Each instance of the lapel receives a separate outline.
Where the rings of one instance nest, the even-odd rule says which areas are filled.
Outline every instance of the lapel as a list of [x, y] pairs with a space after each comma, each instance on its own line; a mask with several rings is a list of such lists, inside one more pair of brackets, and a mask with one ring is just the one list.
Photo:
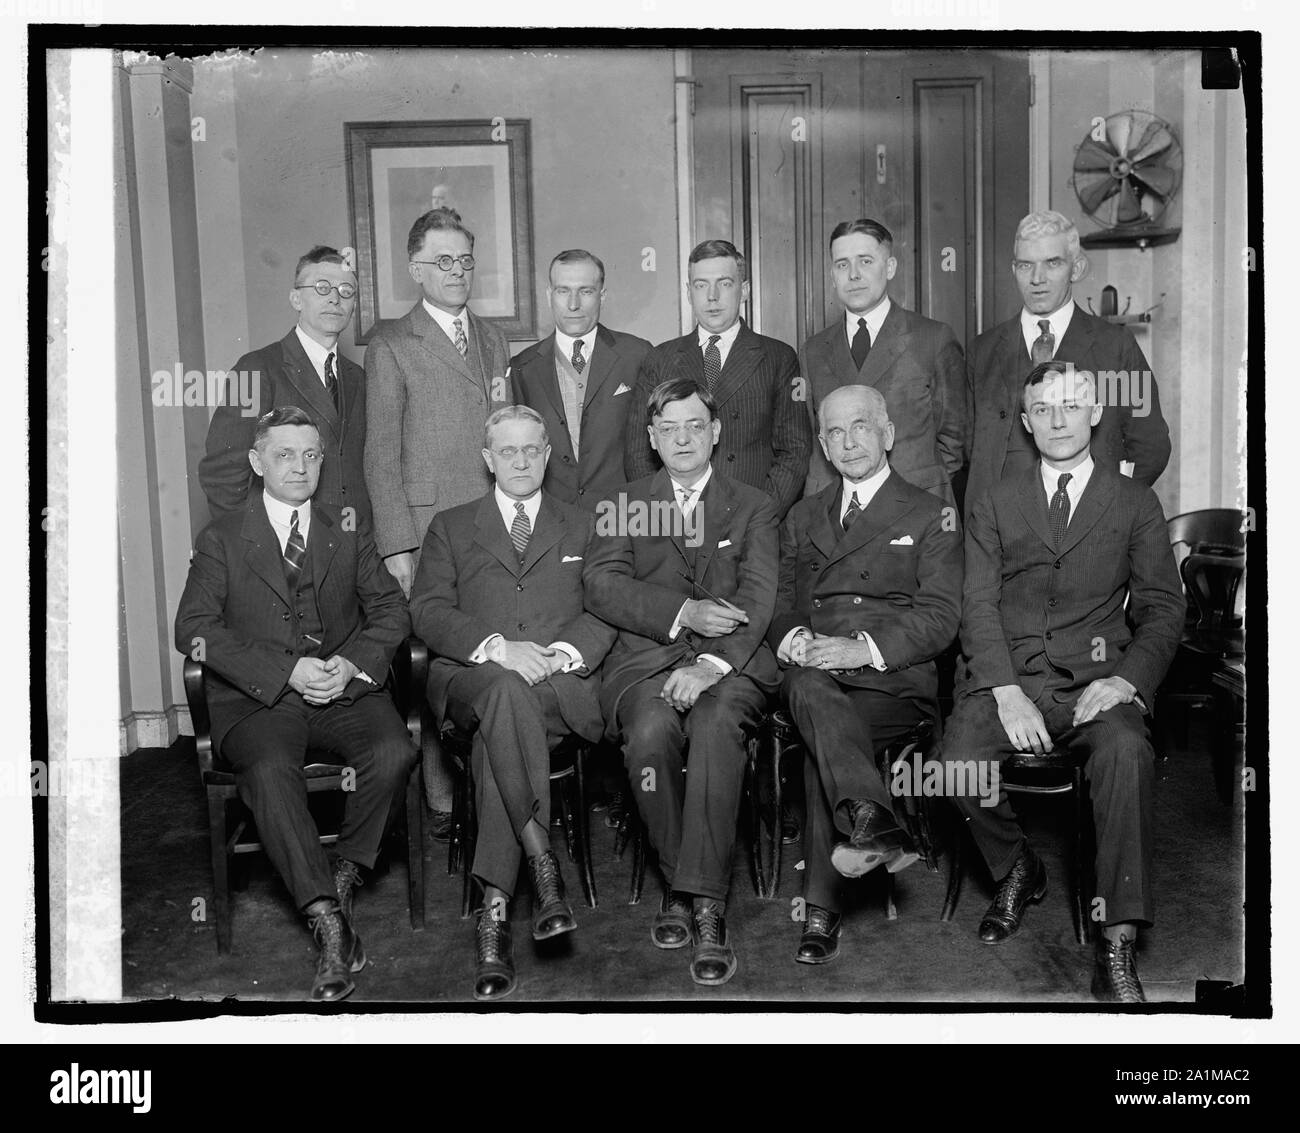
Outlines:
[[556, 341], [555, 334], [553, 333], [536, 346], [536, 352], [526, 365], [528, 381], [536, 388], [542, 391], [554, 409], [556, 414], [561, 421], [565, 421], [566, 417], [556, 371], [555, 353]]
[[241, 536], [249, 545], [245, 551], [245, 561], [249, 569], [264, 580], [287, 606], [291, 601], [284, 569], [283, 553], [266, 511], [261, 490], [250, 494], [241, 528]]
[[[482, 388], [478, 377], [473, 374], [466, 359], [462, 357], [452, 342], [428, 313], [423, 304], [423, 300], [419, 300], [407, 315], [412, 332], [420, 341], [424, 349], [441, 365], [451, 369], [478, 388]], [[471, 329], [467, 325], [467, 336]]]
[[528, 573], [546, 553], [560, 541], [566, 526], [565, 516], [544, 491], [541, 496], [537, 520], [531, 533], [525, 554], [524, 562], [518, 573], [522, 575]]
[[841, 312], [841, 316], [836, 325], [837, 332], [833, 337], [831, 348], [833, 372], [837, 385], [848, 384], [858, 384], [864, 380], [857, 369], [852, 357], [847, 337], [845, 316]]
[[815, 498], [817, 505], [811, 517], [808, 532], [809, 537], [815, 547], [828, 558], [833, 554], [841, 532], [837, 532], [831, 517], [834, 506], [839, 497], [842, 485], [842, 478], [837, 471], [834, 480], [819, 492]]
[[[865, 360], [859, 381], [865, 385], [876, 386], [908, 347], [911, 336], [907, 327], [905, 313], [891, 300], [891, 307]], [[845, 336], [841, 335], [841, 339], [851, 368], [852, 362]]]
[[587, 371], [587, 387], [584, 399], [584, 409], [590, 405], [596, 393], [613, 371], [619, 357], [617, 343], [613, 335], [602, 325], [598, 324], [593, 349]]
[[[1051, 535], [1048, 519], [1048, 504], [1041, 476], [1041, 459], [1021, 475], [1017, 498], [1021, 513], [1032, 530], [1054, 555], [1058, 552]], [[1068, 528], [1065, 542], [1070, 541]], [[1090, 480], [1089, 490], [1093, 487]]]
[[318, 607], [322, 586], [337, 551], [340, 541], [339, 536], [332, 519], [324, 510], [313, 502], [311, 511], [312, 523], [307, 542], [307, 553], [311, 564], [313, 584], [316, 590]]
[[[827, 568], [833, 563], [856, 552], [866, 544], [886, 531], [892, 522], [913, 508], [900, 478], [892, 469], [890, 473], [850, 530], [842, 535], [828, 557]], [[838, 491], [843, 481], [832, 486]]]
[[499, 561], [512, 575], [519, 576], [521, 572], [519, 561], [496, 501], [494, 487], [481, 499], [476, 515], [476, 526], [474, 542]]
[[1089, 356], [1096, 328], [1091, 319], [1076, 305], [1068, 327], [1056, 351], [1056, 357], [1084, 367]]
[[[341, 425], [339, 413], [321, 380], [318, 376], [298, 337], [294, 328], [281, 342], [284, 359], [284, 372], [286, 380], [296, 393], [297, 403], [312, 410], [314, 416], [326, 423], [337, 437]], [[336, 376], [341, 384], [341, 356], [336, 347]], [[287, 399], [281, 399], [279, 404], [293, 404]]]
[[1102, 469], [1094, 456], [1094, 469], [1074, 512], [1071, 516], [1058, 553], [1062, 555], [1075, 547], [1097, 523], [1101, 516], [1113, 503], [1116, 492], [1116, 473]]
[[[758, 335], [748, 328], [742, 318], [740, 329], [721, 370], [714, 393], [714, 399], [719, 407], [734, 393], [738, 390], [754, 371], [757, 358], [762, 353], [762, 345]], [[701, 378], [703, 374], [703, 359], [697, 343], [695, 352], [698, 356]]]
[[655, 514], [654, 502], [665, 500], [669, 502], [670, 508], [669, 540], [673, 546], [687, 569], [688, 576], [692, 576], [691, 572], [693, 565], [691, 557], [686, 546], [684, 533], [678, 531], [678, 522], [675, 517], [678, 512], [678, 506], [670, 475], [666, 467], [662, 467], [652, 476], [647, 499], [651, 517]]
[[715, 469], [696, 507], [696, 513], [702, 520], [700, 545], [695, 550], [694, 577], [706, 583], [709, 571], [721, 537], [731, 527], [731, 519], [736, 505], [731, 484]]
[[[1003, 340], [999, 348], [1003, 380], [1006, 392], [1006, 404], [1020, 407], [1024, 381], [1033, 364], [1023, 339], [1019, 313], [1004, 326]], [[1016, 413], [1008, 416], [1018, 418], [1018, 408]]]
[[691, 377], [700, 387], [706, 383], [703, 366], [703, 355], [698, 343], [698, 326], [691, 333], [677, 340], [676, 345], [679, 361], [675, 376]]

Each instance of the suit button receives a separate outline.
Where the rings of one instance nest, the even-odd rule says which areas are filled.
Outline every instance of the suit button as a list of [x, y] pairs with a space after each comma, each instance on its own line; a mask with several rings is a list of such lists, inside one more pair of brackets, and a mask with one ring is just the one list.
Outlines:
[[248, 686], [249, 692], [256, 696], [259, 696], [263, 693], [259, 686], [253, 685]]
[[569, 456], [565, 455], [562, 458], [565, 463], [567, 464], [571, 462]]
[[292, 656], [295, 652], [291, 649], [287, 648], [284, 651], [286, 655]]
[[867, 570], [863, 570], [860, 575], [860, 578], [867, 581], [870, 577], [870, 572]]
[[524, 623], [518, 623], [518, 631], [523, 632], [527, 629]]
[[1007, 415], [1006, 410], [1001, 410], [999, 415], [1001, 419], [1006, 419]]
[[585, 494], [585, 488], [579, 488], [578, 490], [578, 494], [581, 495]]
[[1045, 635], [1047, 640], [1051, 640], [1053, 636], [1052, 631], [1047, 631]]
[[740, 415], [739, 410], [733, 410], [733, 419], [738, 419]]
[[516, 589], [517, 591], [522, 592], [524, 588], [521, 584], [517, 584]]
[[853, 605], [860, 605], [862, 601], [861, 597], [855, 596], [853, 599]]
[[820, 564], [816, 563], [812, 563], [810, 566], [810, 570], [815, 571], [819, 569]]
[[297, 613], [297, 617], [300, 619], [304, 618], [305, 616], [304, 612], [298, 609]]
[[1049, 607], [1054, 608], [1058, 605], [1058, 600], [1055, 598], [1051, 598], [1048, 603]]
[[736, 458], [734, 454], [728, 454], [727, 458], [728, 462], [734, 462]]
[[821, 599], [814, 599], [813, 604], [814, 608], [820, 608], [821, 604]]
[[286, 612], [281, 615], [283, 621], [289, 621], [290, 615]]
[[1061, 569], [1062, 564], [1060, 560], [1058, 560], [1053, 563], [1054, 569]]

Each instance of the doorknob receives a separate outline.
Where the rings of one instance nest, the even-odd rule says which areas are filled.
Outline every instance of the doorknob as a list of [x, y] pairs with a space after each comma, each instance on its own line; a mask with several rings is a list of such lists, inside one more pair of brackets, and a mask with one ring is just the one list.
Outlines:
[[886, 148], [884, 144], [878, 144], [876, 147], [876, 179], [878, 184], [883, 185], [886, 183], [887, 162], [886, 161]]

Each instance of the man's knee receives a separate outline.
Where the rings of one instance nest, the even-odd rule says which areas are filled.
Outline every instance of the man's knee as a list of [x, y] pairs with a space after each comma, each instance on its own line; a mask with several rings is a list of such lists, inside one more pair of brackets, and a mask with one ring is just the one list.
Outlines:
[[838, 686], [830, 674], [814, 669], [801, 667], [788, 670], [784, 676], [781, 691], [782, 700], [793, 712], [804, 708], [824, 705], [828, 695], [838, 691]]
[[1149, 738], [1143, 730], [1131, 727], [1117, 721], [1099, 719], [1089, 729], [1092, 746], [1089, 762], [1091, 777], [1096, 778], [1118, 776], [1128, 779], [1143, 778], [1153, 770], [1154, 754]]
[[488, 713], [502, 710], [511, 712], [535, 705], [531, 687], [523, 676], [516, 672], [496, 666], [490, 666], [483, 670], [485, 681], [472, 697], [472, 703], [481, 720]]
[[681, 746], [681, 724], [676, 712], [665, 703], [651, 702], [639, 706], [622, 720], [624, 760], [629, 772], [633, 771], [632, 762], [639, 767], [648, 761], [657, 764]]

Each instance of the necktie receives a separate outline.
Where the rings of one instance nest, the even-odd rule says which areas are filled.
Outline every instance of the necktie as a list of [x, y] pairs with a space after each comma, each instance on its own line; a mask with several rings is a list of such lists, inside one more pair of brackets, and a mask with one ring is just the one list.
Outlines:
[[856, 492], [852, 494], [849, 506], [846, 510], [841, 522], [844, 530], [847, 533], [862, 513], [861, 512]]
[[289, 537], [283, 555], [285, 575], [291, 591], [296, 591], [300, 580], [305, 554], [305, 542], [299, 528], [298, 510], [292, 511]]
[[524, 557], [531, 533], [530, 525], [523, 501], [516, 501], [514, 505], [516, 510], [516, 514], [511, 524], [510, 531], [510, 538], [521, 561]]
[[453, 319], [454, 337], [454, 344], [462, 357], [466, 356], [468, 348], [468, 342], [460, 318]]
[[338, 382], [333, 362], [334, 356], [332, 351], [326, 358], [324, 370], [326, 388], [330, 395], [336, 410], [339, 408]]
[[1071, 473], [1062, 473], [1059, 477], [1057, 490], [1053, 495], [1049, 505], [1049, 527], [1055, 544], [1059, 545], [1063, 538], [1068, 525], [1070, 513], [1070, 503], [1067, 491], [1067, 483], [1073, 478]]
[[864, 318], [858, 318], [858, 327], [851, 344], [851, 352], [856, 368], [860, 371], [865, 361], [871, 347], [870, 335]]
[[1050, 320], [1042, 319], [1037, 322], [1041, 332], [1039, 337], [1033, 341], [1031, 352], [1031, 360], [1035, 364], [1051, 360], [1055, 349], [1055, 339], [1051, 331]]
[[713, 393], [721, 368], [721, 357], [718, 345], [721, 335], [711, 335], [704, 353], [704, 364], [706, 387], [709, 392]]
[[582, 340], [576, 340], [573, 347], [572, 362], [575, 372], [581, 375], [587, 363], [587, 359], [582, 355], [583, 345]]
[[693, 488], [682, 487], [678, 489], [680, 494], [680, 505], [683, 515], [686, 515], [691, 498], [695, 491]]

